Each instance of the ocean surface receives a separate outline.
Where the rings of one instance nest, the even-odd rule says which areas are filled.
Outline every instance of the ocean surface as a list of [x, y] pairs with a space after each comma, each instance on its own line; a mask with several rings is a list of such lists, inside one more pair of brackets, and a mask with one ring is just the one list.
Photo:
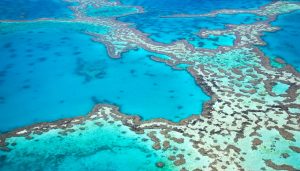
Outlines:
[[[169, 57], [140, 48], [132, 49], [124, 53], [117, 59], [109, 57], [105, 44], [93, 40], [91, 36], [83, 33], [84, 23], [70, 24], [56, 23], [49, 21], [36, 26], [34, 22], [23, 27], [23, 23], [19, 23], [12, 26], [0, 23], [0, 135], [18, 129], [39, 123], [56, 121], [62, 119], [86, 116], [98, 104], [105, 104], [118, 106], [122, 114], [139, 116], [143, 121], [147, 121], [160, 118], [174, 122], [179, 122], [193, 115], [201, 115], [204, 105], [212, 99], [197, 83], [195, 79], [188, 70], [188, 65], [183, 64], [181, 69], [175, 69], [165, 63], [152, 60], [150, 56], [155, 56], [165, 59]], [[197, 162], [208, 163], [208, 160], [199, 159], [193, 155], [194, 150], [192, 142], [187, 141], [180, 143], [181, 151], [177, 148], [175, 140], [169, 142], [172, 150], [155, 149], [150, 136], [152, 130], [142, 134], [136, 133], [120, 121], [116, 122], [109, 122], [98, 119], [76, 125], [65, 135], [58, 129], [48, 130], [44, 135], [33, 134], [26, 137], [18, 136], [7, 139], [7, 144], [11, 151], [0, 150], [0, 171], [22, 170], [103, 170], [107, 171], [120, 170], [128, 171], [137, 170], [173, 170], [174, 163], [167, 158], [178, 151], [186, 153], [186, 162], [192, 161], [196, 158]], [[253, 14], [219, 15], [215, 17], [183, 18], [169, 18], [165, 16], [176, 14], [202, 14], [220, 9], [256, 9], [273, 1], [271, 0], [160, 0], [120, 0], [127, 8], [108, 8], [97, 9], [90, 7], [86, 14], [90, 17], [116, 18], [117, 21], [124, 22], [146, 34], [155, 42], [169, 44], [179, 40], [186, 40], [195, 47], [210, 49], [216, 49], [221, 46], [233, 46], [236, 39], [235, 35], [211, 36], [202, 39], [198, 34], [201, 29], [225, 29], [227, 24], [250, 24], [260, 21], [266, 21], [265, 17]], [[300, 44], [298, 43], [300, 26], [300, 12], [295, 12], [279, 16], [271, 25], [283, 28], [279, 31], [264, 33], [262, 38], [268, 45], [259, 47], [271, 60], [272, 67], [284, 67], [276, 62], [274, 58], [281, 58], [288, 64], [300, 71]], [[44, 18], [61, 19], [74, 19], [74, 14], [69, 7], [77, 4], [58, 0], [0, 0], [0, 20], [13, 20], [24, 21]], [[284, 94], [289, 89], [289, 85], [279, 81], [271, 90], [276, 95]], [[138, 10], [130, 6], [141, 6], [145, 9], [143, 14], [131, 14]], [[108, 28], [94, 27], [102, 34], [106, 34]], [[162, 130], [152, 128], [162, 137], [171, 135], [163, 135]], [[163, 169], [157, 167], [157, 162], [164, 162]], [[240, 60], [234, 60], [231, 65], [239, 64]], [[294, 162], [296, 157], [291, 155], [290, 161]], [[229, 125], [234, 121], [226, 120]], [[176, 133], [172, 136], [177, 137]]]
[[70, 18], [72, 17], [72, 11], [67, 7], [72, 4], [61, 0], [12, 0], [14, 1], [8, 0], [1, 0], [0, 3], [0, 19], [3, 20], [9, 20], [7, 19], [16, 20], [26, 20], [30, 19], [47, 18]]
[[41, 28], [33, 30], [24, 28], [25, 30], [12, 32], [1, 35], [1, 43], [0, 50], [2, 54], [0, 92], [1, 96], [0, 113], [1, 131], [5, 131], [39, 122], [68, 118], [87, 114], [96, 103], [113, 104], [119, 106], [122, 112], [132, 115], [138, 115], [145, 119], [164, 118], [174, 121], [178, 121], [191, 115], [201, 113], [202, 104], [210, 98], [196, 84], [191, 75], [184, 70], [174, 70], [165, 64], [156, 62], [150, 59], [151, 55], [159, 55], [140, 49], [127, 52], [119, 59], [113, 59], [108, 56], [104, 46], [91, 40], [91, 37], [78, 32], [59, 28]]
[[[197, 35], [200, 29], [224, 29], [227, 24], [249, 24], [258, 21], [262, 21], [266, 18], [250, 14], [224, 15], [218, 15], [217, 17], [181, 18], [164, 18], [164, 16], [175, 14], [201, 14], [220, 9], [229, 8], [243, 9], [246, 8], [254, 9], [271, 1], [267, 0], [259, 1], [240, 1], [233, 4], [229, 1], [224, 1], [220, 2], [216, 0], [210, 1], [209, 2], [201, 0], [199, 1], [195, 0], [181, 1], [177, 0], [172, 2], [169, 0], [157, 2], [155, 1], [127, 1], [121, 1], [128, 5], [139, 5], [143, 7], [145, 11], [145, 13], [126, 16], [118, 19], [121, 21], [132, 23], [140, 30], [150, 35], [150, 38], [156, 41], [164, 43], [169, 43], [183, 39], [187, 40], [196, 47], [200, 47], [214, 49], [220, 46], [229, 46], [233, 44], [235, 38], [231, 35], [221, 36], [217, 38], [213, 37], [206, 39], [201, 38]], [[171, 6], [167, 4], [173, 4]]]
[[299, 20], [300, 16], [300, 12], [298, 11], [292, 13], [279, 16], [277, 20], [272, 23], [275, 26], [282, 28], [278, 31], [273, 33], [267, 33], [262, 37], [265, 42], [266, 40], [267, 46], [261, 47], [262, 51], [271, 59], [273, 59], [272, 64], [276, 67], [281, 67], [283, 66], [279, 64], [274, 61], [275, 58], [279, 58], [283, 59], [286, 63], [293, 66], [296, 70], [300, 71], [300, 44], [298, 43], [300, 35], [300, 24]]

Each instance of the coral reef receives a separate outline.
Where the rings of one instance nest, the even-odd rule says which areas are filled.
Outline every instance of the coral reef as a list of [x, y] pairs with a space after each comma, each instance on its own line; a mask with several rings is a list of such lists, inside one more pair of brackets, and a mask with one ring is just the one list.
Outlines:
[[[157, 169], [188, 170], [300, 170], [300, 156], [299, 152], [300, 144], [300, 74], [287, 64], [282, 68], [273, 68], [270, 64], [269, 59], [254, 45], [262, 45], [266, 44], [260, 39], [262, 32], [272, 32], [280, 29], [269, 24], [279, 15], [300, 9], [300, 3], [282, 1], [274, 2], [255, 10], [219, 10], [207, 14], [191, 15], [183, 14], [163, 17], [199, 17], [208, 16], [213, 17], [219, 14], [226, 14], [249, 13], [267, 17], [267, 20], [247, 25], [229, 25], [225, 30], [201, 30], [198, 36], [221, 35], [233, 34], [237, 37], [233, 46], [225, 46], [214, 49], [196, 48], [184, 40], [178, 41], [171, 44], [165, 44], [154, 42], [143, 33], [130, 26], [130, 24], [117, 21], [115, 17], [94, 17], [86, 16], [85, 11], [89, 6], [99, 7], [104, 6], [114, 6], [123, 7], [119, 2], [108, 2], [104, 0], [67, 0], [71, 2], [78, 2], [77, 6], [71, 7], [75, 14], [76, 18], [70, 20], [42, 19], [31, 21], [0, 21], [11, 26], [17, 23], [25, 25], [33, 23], [32, 27], [38, 27], [36, 23], [65, 23], [86, 25], [81, 31], [92, 36], [93, 40], [105, 44], [111, 58], [120, 58], [122, 53], [132, 49], [143, 48], [149, 51], [169, 56], [167, 59], [153, 56], [152, 59], [159, 62], [163, 62], [175, 68], [180, 64], [188, 65], [187, 69], [193, 76], [199, 85], [211, 96], [211, 100], [207, 102], [201, 115], [195, 115], [176, 123], [161, 119], [156, 119], [142, 122], [138, 116], [129, 116], [118, 112], [117, 107], [104, 105], [99, 105], [87, 116], [70, 119], [66, 119], [50, 123], [42, 123], [13, 131], [0, 136], [0, 141], [3, 157], [8, 153], [26, 153], [26, 149], [19, 148], [17, 141], [28, 141], [29, 145], [42, 136], [52, 136], [53, 131], [58, 131], [62, 139], [73, 136], [79, 130], [74, 127], [82, 127], [81, 133], [85, 134], [85, 124], [92, 122], [97, 129], [96, 133], [101, 131], [101, 126], [97, 128], [97, 124], [118, 124], [126, 129], [127, 133], [139, 139], [134, 141], [147, 140], [147, 145], [150, 141], [153, 149], [160, 160], [153, 164]], [[275, 86], [280, 83], [287, 85], [283, 93], [274, 92]], [[107, 30], [104, 34], [96, 30], [98, 26]], [[81, 136], [76, 137], [78, 142], [83, 141]], [[143, 12], [142, 8], [138, 7], [138, 12]], [[4, 162], [10, 160], [16, 160], [6, 158]]]

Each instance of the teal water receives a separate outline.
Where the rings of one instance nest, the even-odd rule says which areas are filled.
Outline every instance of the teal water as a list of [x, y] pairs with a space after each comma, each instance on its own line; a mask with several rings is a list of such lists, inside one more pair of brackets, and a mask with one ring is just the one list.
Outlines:
[[286, 91], [289, 89], [290, 85], [283, 83], [279, 82], [275, 84], [272, 88], [272, 92], [273, 92], [277, 95], [279, 95], [287, 93]]
[[73, 31], [57, 27], [46, 28], [42, 27], [33, 31], [30, 26], [28, 31], [4, 32], [1, 36], [0, 50], [2, 55], [0, 82], [0, 131], [6, 131], [18, 127], [40, 122], [72, 117], [87, 114], [95, 104], [102, 103], [119, 105], [123, 113], [139, 115], [144, 119], [164, 118], [174, 121], [178, 121], [191, 115], [201, 113], [203, 103], [209, 99], [197, 85], [191, 75], [183, 70], [177, 71], [162, 63], [150, 60], [149, 55], [157, 55], [145, 51], [141, 49], [123, 54], [121, 59], [112, 59], [108, 57], [105, 47], [99, 43], [93, 42], [89, 36]]
[[[118, 170], [127, 171], [141, 170], [145, 171], [166, 170], [173, 170], [170, 165], [171, 163], [157, 151], [152, 148], [151, 140], [145, 141], [141, 140], [148, 137], [135, 134], [125, 127], [119, 127], [115, 124], [102, 123], [101, 128], [93, 122], [88, 122], [83, 125], [72, 127], [75, 131], [65, 136], [59, 134], [60, 130], [53, 130], [42, 135], [34, 135], [31, 140], [27, 140], [23, 137], [16, 137], [8, 140], [10, 152], [0, 151], [0, 171], [41, 170], [53, 170], [67, 171], [72, 170], [76, 171], [89, 170], [110, 171], [114, 171]], [[159, 169], [155, 166], [156, 162], [164, 162], [165, 164], [164, 169]]]
[[[280, 30], [273, 33], [265, 33], [265, 34], [262, 38], [267, 44], [267, 46], [260, 47], [265, 54], [272, 59], [279, 58], [281, 58], [286, 61], [286, 63], [291, 65], [295, 67], [299, 72], [300, 70], [300, 44], [298, 43], [300, 35], [299, 31], [300, 29], [300, 24], [299, 20], [300, 16], [300, 12], [298, 11], [299, 12], [294, 12], [290, 14], [280, 15], [276, 21], [271, 24], [275, 26], [281, 27], [281, 29]], [[278, 64], [274, 61], [272, 61], [273, 66], [281, 67], [280, 65], [278, 66]]]

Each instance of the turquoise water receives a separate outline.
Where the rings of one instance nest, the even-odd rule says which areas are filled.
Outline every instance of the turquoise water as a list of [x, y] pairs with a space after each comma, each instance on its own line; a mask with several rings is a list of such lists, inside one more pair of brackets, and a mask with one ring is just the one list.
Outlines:
[[292, 12], [294, 13], [279, 16], [277, 20], [271, 24], [275, 25], [273, 26], [278, 26], [282, 28], [278, 31], [273, 33], [267, 33], [262, 37], [265, 42], [266, 40], [267, 46], [261, 47], [262, 51], [266, 53], [266, 55], [272, 59], [276, 58], [280, 58], [284, 59], [287, 63], [293, 66], [299, 71], [300, 71], [300, 44], [298, 43], [300, 35], [299, 31], [300, 29], [300, 24], [299, 20], [300, 16], [300, 12]]
[[72, 17], [72, 11], [68, 9], [68, 6], [72, 3], [68, 3], [62, 0], [1, 0], [0, 3], [0, 19], [24, 20], [27, 19], [48, 18], [68, 18]]
[[[155, 171], [156, 170], [173, 170], [166, 158], [162, 158], [157, 151], [153, 149], [151, 141], [142, 141], [142, 138], [147, 138], [132, 132], [127, 128], [115, 126], [117, 125], [104, 123], [101, 127], [97, 126], [94, 122], [89, 122], [83, 125], [74, 127], [72, 128], [76, 131], [65, 136], [59, 134], [60, 130], [53, 130], [41, 136], [35, 134], [31, 140], [27, 140], [23, 137], [12, 138], [7, 142], [11, 144], [14, 143], [14, 146], [10, 145], [11, 152], [5, 152], [0, 150], [0, 171], [38, 170], [59, 170], [63, 171], [72, 170], [80, 171], [85, 170], [113, 171], [118, 170], [126, 171], [141, 170]], [[165, 164], [164, 169], [159, 169], [155, 166], [156, 162], [164, 162]], [[84, 127], [84, 130], [79, 129]]]
[[40, 122], [72, 117], [87, 114], [95, 104], [102, 103], [119, 105], [123, 113], [139, 115], [144, 119], [164, 118], [174, 121], [178, 121], [191, 115], [201, 113], [203, 103], [209, 99], [197, 85], [191, 75], [183, 70], [177, 71], [162, 63], [150, 60], [149, 55], [155, 55], [141, 49], [123, 54], [122, 59], [112, 59], [108, 57], [105, 47], [99, 43], [93, 42], [89, 36], [61, 28], [42, 28], [25, 31], [6, 32], [1, 35], [1, 41], [0, 50], [2, 54], [0, 85], [0, 95], [1, 99], [0, 110], [0, 131], [6, 131], [18, 127]]
[[275, 84], [272, 88], [272, 92], [273, 92], [277, 95], [279, 95], [287, 93], [288, 88], [289, 90], [290, 85], [279, 82]]
[[[175, 70], [163, 63], [156, 62], [150, 59], [150, 55], [161, 56], [142, 49], [132, 50], [122, 54], [120, 59], [109, 58], [103, 44], [92, 41], [90, 36], [79, 32], [93, 29], [94, 33], [107, 34], [108, 28], [92, 24], [44, 21], [14, 24], [6, 24], [0, 23], [0, 138], [11, 134], [1, 134], [3, 132], [45, 121], [51, 121], [85, 115], [97, 104], [110, 104], [119, 106], [122, 113], [130, 115], [139, 115], [145, 120], [163, 118], [176, 122], [195, 114], [200, 114], [204, 103], [210, 99], [195, 82], [194, 78], [186, 71], [190, 64], [181, 63], [176, 66], [179, 70]], [[221, 159], [228, 149], [231, 155], [240, 157], [233, 163], [229, 163], [230, 168], [235, 164], [245, 168], [245, 164], [254, 165], [246, 162], [259, 160], [257, 167], [266, 162], [262, 160], [261, 155], [281, 161], [298, 162], [297, 155], [291, 155], [285, 161], [282, 152], [291, 153], [291, 145], [299, 146], [299, 136], [292, 130], [279, 132], [275, 129], [270, 130], [263, 126], [249, 135], [241, 136], [247, 119], [245, 114], [258, 123], [263, 120], [271, 118], [269, 113], [260, 112], [250, 111], [243, 102], [243, 98], [231, 99], [237, 92], [228, 93], [224, 87], [232, 81], [236, 84], [234, 77], [220, 75], [213, 73], [207, 81], [221, 97], [213, 107], [212, 115], [200, 121], [189, 122], [189, 126], [185, 125], [176, 125], [168, 130], [153, 122], [155, 128], [146, 128], [144, 133], [138, 134], [122, 123], [111, 118], [106, 109], [98, 113], [108, 114], [108, 120], [97, 117], [63, 130], [51, 127], [53, 123], [46, 126], [51, 130], [38, 134], [30, 134], [30, 138], [14, 136], [6, 139], [5, 146], [11, 151], [4, 151], [0, 145], [0, 170], [6, 171], [33, 170], [102, 170], [108, 171], [119, 170], [130, 171], [137, 170], [179, 170], [185, 167], [213, 165], [223, 168]], [[232, 46], [235, 39], [234, 35], [212, 36], [204, 39], [196, 35], [200, 29], [223, 29], [226, 24], [248, 24], [266, 19], [250, 14], [220, 15], [215, 18], [160, 18], [160, 16], [182, 13], [198, 14], [224, 8], [256, 8], [272, 0], [241, 0], [232, 2], [227, 0], [168, 0], [160, 1], [138, 0], [126, 0], [126, 5], [142, 5], [147, 13], [118, 18], [122, 21], [133, 23], [136, 28], [148, 34], [153, 40], [166, 43], [186, 38], [193, 46], [214, 49], [220, 46]], [[66, 3], [60, 0], [23, 0], [12, 1], [4, 0], [0, 2], [1, 14], [0, 19], [34, 19], [43, 17], [64, 18], [72, 18], [72, 14]], [[265, 47], [269, 54], [274, 53], [297, 67], [299, 47], [290, 41], [298, 42], [298, 14], [281, 18], [273, 23], [285, 28], [289, 37], [285, 33], [276, 37], [275, 33], [270, 33], [271, 38], [265, 37], [269, 45]], [[233, 68], [245, 68], [253, 64], [248, 59], [258, 57], [253, 54], [244, 53], [248, 48], [242, 48], [214, 56], [197, 56], [198, 62], [212, 72], [225, 70], [231, 74]], [[135, 8], [104, 7], [90, 10], [87, 14], [94, 17], [117, 17], [134, 12]], [[271, 89], [275, 94], [285, 96], [290, 85], [278, 81]], [[170, 142], [170, 148], [154, 149], [154, 139], [150, 140], [149, 132], [156, 133], [160, 146]], [[175, 168], [176, 162], [167, 157], [184, 154], [185, 164]], [[262, 144], [252, 151], [254, 143], [251, 139], [261, 134]], [[236, 117], [243, 117], [244, 123], [233, 122]], [[298, 114], [299, 108], [288, 108], [291, 113]], [[156, 162], [164, 162], [164, 167], [160, 169], [156, 166]], [[246, 85], [249, 80], [241, 78], [237, 80]], [[254, 160], [249, 160], [253, 154], [259, 156]], [[245, 127], [249, 129], [254, 125], [250, 123]], [[283, 124], [279, 119], [278, 126], [282, 128]], [[265, 92], [259, 92], [259, 96], [263, 97]], [[294, 142], [283, 138], [297, 139]], [[254, 62], [253, 66], [258, 67], [259, 63]], [[41, 129], [39, 124], [33, 127]], [[231, 109], [238, 109], [230, 114]], [[274, 37], [282, 40], [274, 41]], [[237, 102], [245, 106], [245, 110]], [[25, 132], [30, 128], [16, 133]], [[269, 127], [271, 122], [265, 122]], [[256, 75], [252, 73], [254, 80]], [[258, 86], [257, 91], [262, 90]], [[170, 131], [166, 135], [164, 131]], [[266, 103], [261, 108], [266, 107]]]

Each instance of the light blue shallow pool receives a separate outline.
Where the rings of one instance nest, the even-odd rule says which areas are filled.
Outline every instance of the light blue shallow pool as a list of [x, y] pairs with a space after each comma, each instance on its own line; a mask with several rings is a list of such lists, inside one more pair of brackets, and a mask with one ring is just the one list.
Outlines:
[[0, 108], [0, 130], [4, 131], [38, 122], [54, 120], [87, 114], [97, 103], [113, 104], [119, 106], [124, 113], [138, 115], [145, 119], [163, 118], [174, 121], [178, 121], [193, 114], [201, 114], [202, 104], [210, 98], [197, 85], [191, 75], [185, 70], [174, 70], [165, 64], [156, 62], [150, 59], [148, 55], [155, 55], [141, 49], [123, 54], [121, 59], [113, 59], [108, 56], [105, 47], [99, 43], [93, 42], [89, 36], [77, 32], [64, 29], [46, 28], [41, 28], [34, 30], [28, 30], [12, 32], [2, 35], [0, 50], [2, 54], [0, 92], [1, 101]]

